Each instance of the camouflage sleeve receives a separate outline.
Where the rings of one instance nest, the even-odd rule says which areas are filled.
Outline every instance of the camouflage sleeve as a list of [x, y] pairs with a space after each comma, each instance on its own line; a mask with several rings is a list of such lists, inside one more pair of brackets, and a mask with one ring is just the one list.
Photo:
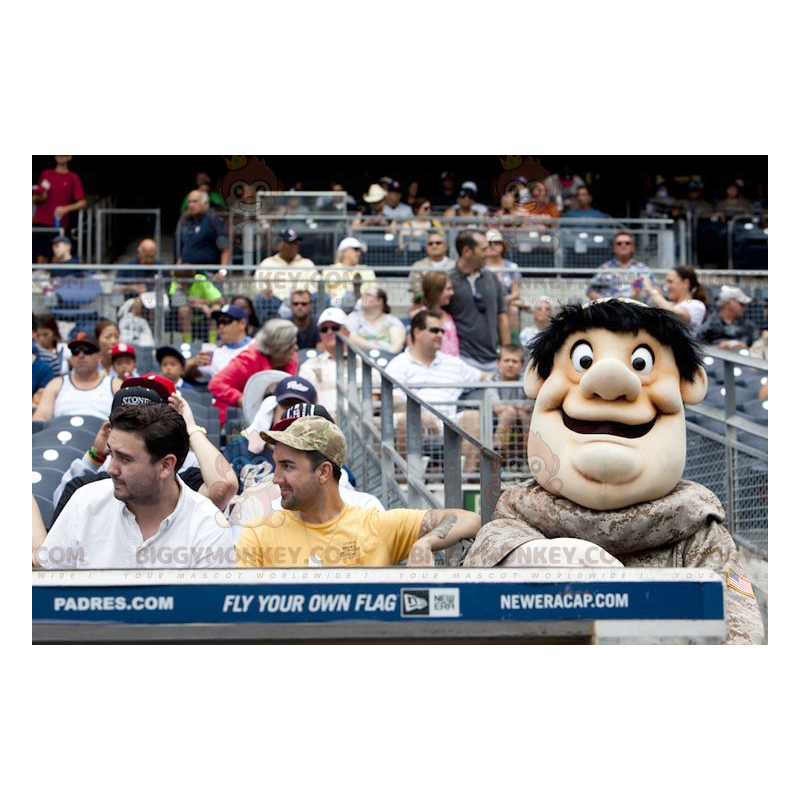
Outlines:
[[512, 551], [526, 542], [546, 538], [540, 531], [521, 518], [516, 504], [525, 496], [521, 491], [513, 489], [503, 493], [499, 499], [491, 521], [487, 523], [479, 530], [474, 542], [462, 561], [463, 566], [472, 567], [479, 566], [484, 567], [495, 566]]
[[472, 567], [478, 566], [485, 567], [494, 566], [520, 545], [533, 540], [545, 538], [541, 532], [519, 520], [507, 519], [500, 519], [489, 522], [480, 529], [473, 544], [467, 553], [463, 561], [463, 566]]
[[683, 544], [683, 567], [709, 567], [722, 577], [727, 629], [726, 644], [762, 644], [764, 639], [764, 626], [756, 599], [728, 585], [728, 570], [732, 569], [746, 578], [746, 574], [740, 563], [739, 555], [734, 542], [725, 527], [718, 523], [711, 523], [705, 532], [689, 538]]

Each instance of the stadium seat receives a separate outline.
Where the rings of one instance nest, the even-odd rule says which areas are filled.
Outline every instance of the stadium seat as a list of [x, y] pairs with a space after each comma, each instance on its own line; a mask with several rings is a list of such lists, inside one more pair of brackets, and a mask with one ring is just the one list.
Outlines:
[[59, 304], [53, 308], [52, 312], [57, 319], [76, 323], [72, 334], [80, 332], [93, 333], [94, 325], [99, 317], [97, 311], [92, 305], [102, 293], [102, 285], [93, 278], [86, 276], [79, 277], [67, 275], [56, 289], [55, 293]]
[[742, 410], [744, 415], [748, 418], [754, 421], [765, 425], [768, 424], [768, 400], [755, 399], [745, 403]]
[[725, 392], [724, 388], [718, 385], [710, 386], [703, 402], [715, 408], [723, 409], [725, 406]]
[[52, 418], [51, 420], [45, 421], [43, 425], [44, 429], [55, 428], [69, 430], [75, 428], [89, 430], [94, 434], [98, 431], [104, 420], [100, 418], [89, 415], [65, 415]]
[[83, 428], [49, 427], [36, 434], [32, 438], [32, 447], [60, 447], [65, 445], [83, 450], [88, 449], [92, 444], [96, 435], [93, 431]]
[[32, 462], [34, 469], [41, 467], [52, 468], [63, 472], [67, 470], [73, 460], [82, 458], [85, 451], [72, 447], [61, 445], [60, 446], [34, 447], [32, 450]]
[[745, 411], [746, 404], [755, 399], [756, 399], [761, 388], [760, 382], [746, 386], [737, 386], [735, 395], [736, 401], [736, 408], [741, 411]]
[[32, 474], [32, 494], [39, 495], [48, 498], [52, 501], [53, 493], [59, 485], [63, 476], [63, 471], [55, 468], [47, 467], [33, 467]]

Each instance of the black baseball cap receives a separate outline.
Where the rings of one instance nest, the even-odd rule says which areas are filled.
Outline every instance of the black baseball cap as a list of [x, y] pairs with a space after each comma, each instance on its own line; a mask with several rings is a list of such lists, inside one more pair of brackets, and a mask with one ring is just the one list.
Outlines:
[[178, 359], [182, 366], [185, 366], [186, 360], [182, 353], [175, 348], [168, 346], [162, 346], [156, 350], [156, 361], [160, 364], [163, 358], [168, 355], [173, 356]]

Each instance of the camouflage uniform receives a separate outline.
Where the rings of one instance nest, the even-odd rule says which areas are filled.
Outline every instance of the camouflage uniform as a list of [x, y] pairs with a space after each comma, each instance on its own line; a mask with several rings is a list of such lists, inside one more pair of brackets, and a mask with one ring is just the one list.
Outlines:
[[763, 643], [764, 628], [756, 600], [727, 586], [728, 568], [744, 575], [735, 545], [724, 525], [724, 511], [717, 497], [705, 487], [689, 481], [681, 481], [672, 492], [662, 498], [616, 510], [599, 511], [580, 506], [565, 498], [553, 495], [531, 480], [501, 494], [491, 521], [482, 527], [464, 560], [464, 566], [481, 567], [495, 566], [515, 548], [532, 540], [572, 537], [592, 542], [618, 559], [627, 567], [664, 568], [708, 567], [723, 577], [727, 626], [727, 643]]

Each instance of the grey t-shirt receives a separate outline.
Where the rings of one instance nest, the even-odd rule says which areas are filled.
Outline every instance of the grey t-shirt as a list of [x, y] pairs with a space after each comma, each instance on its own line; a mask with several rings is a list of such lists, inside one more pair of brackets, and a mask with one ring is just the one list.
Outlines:
[[474, 282], [474, 291], [466, 275], [457, 267], [449, 273], [452, 279], [454, 294], [446, 309], [452, 316], [457, 328], [461, 355], [485, 363], [496, 360], [499, 340], [498, 325], [498, 315], [507, 311], [500, 282], [495, 274], [485, 268], [479, 271]]

